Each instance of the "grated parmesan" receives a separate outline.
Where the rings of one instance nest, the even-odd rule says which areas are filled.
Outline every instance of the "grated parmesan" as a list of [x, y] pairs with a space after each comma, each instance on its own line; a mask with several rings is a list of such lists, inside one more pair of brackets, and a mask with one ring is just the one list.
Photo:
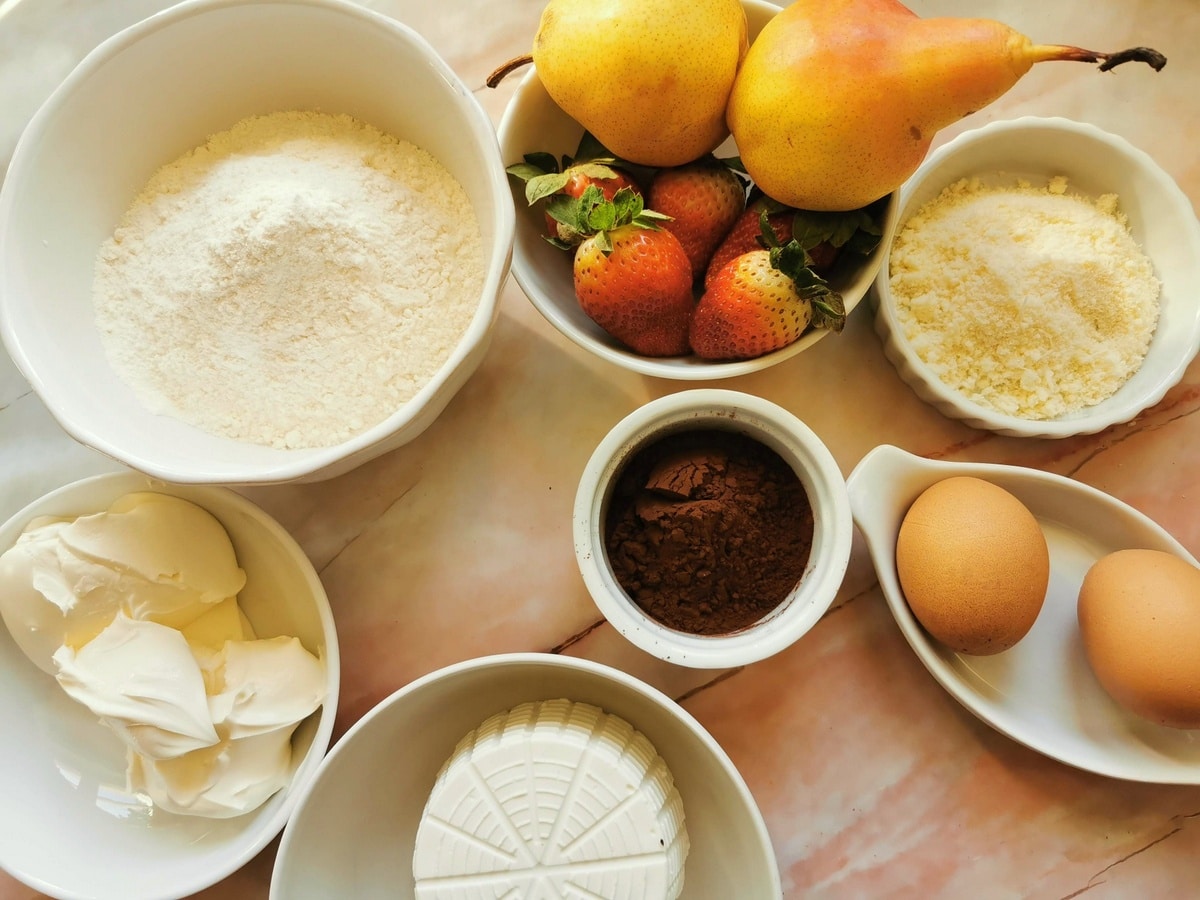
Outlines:
[[917, 211], [900, 229], [890, 254], [890, 286], [900, 324], [915, 353], [949, 387], [986, 408], [1024, 419], [1050, 419], [1093, 406], [1114, 394], [1141, 366], [1157, 324], [1161, 286], [1151, 263], [1134, 240], [1113, 193], [1093, 200], [1067, 193], [1067, 180], [1060, 176], [1038, 189], [1023, 181], [1008, 187], [987, 187], [978, 179], [959, 180]]

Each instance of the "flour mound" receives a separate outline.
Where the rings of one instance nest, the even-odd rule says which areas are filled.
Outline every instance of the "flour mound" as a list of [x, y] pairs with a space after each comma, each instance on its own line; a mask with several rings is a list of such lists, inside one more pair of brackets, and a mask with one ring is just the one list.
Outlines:
[[476, 312], [484, 278], [484, 253], [478, 223], [462, 188], [437, 160], [421, 149], [349, 117], [309, 112], [285, 112], [246, 119], [156, 173], [133, 203], [97, 256], [93, 296], [97, 323], [111, 364], [147, 407], [223, 437], [281, 448], [321, 447], [339, 443], [382, 421], [415, 395], [449, 358]]

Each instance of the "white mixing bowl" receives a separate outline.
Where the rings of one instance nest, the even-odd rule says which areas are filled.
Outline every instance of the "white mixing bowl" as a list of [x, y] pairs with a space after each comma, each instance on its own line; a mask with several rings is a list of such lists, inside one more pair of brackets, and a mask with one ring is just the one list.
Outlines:
[[340, 676], [338, 639], [326, 593], [305, 552], [275, 520], [241, 496], [220, 486], [171, 486], [136, 473], [115, 473], [74, 482], [37, 499], [0, 527], [0, 552], [7, 551], [30, 520], [38, 516], [77, 516], [103, 511], [117, 498], [134, 491], [154, 491], [180, 497], [206, 509], [226, 528], [247, 581], [238, 602], [259, 637], [294, 636], [326, 665], [326, 702], [293, 733], [293, 772], [290, 784], [253, 811], [227, 820], [165, 814], [125, 788], [126, 760], [122, 742], [25, 655], [0, 623], [0, 717], [5, 722], [0, 758], [0, 867], [37, 891], [65, 900], [174, 900], [205, 889], [246, 864], [280, 833], [304, 785], [314, 777], [331, 739], [339, 696]]
[[[87, 56], [35, 115], [18, 143], [0, 195], [0, 334], [14, 361], [60, 424], [75, 439], [143, 472], [177, 483], [268, 483], [329, 478], [413, 439], [431, 423], [481, 362], [498, 313], [498, 300], [511, 260], [514, 212], [492, 122], [464, 84], [419, 34], [401, 23], [341, 0], [188, 0], [115, 35]], [[463, 337], [428, 383], [383, 421], [332, 447], [287, 450], [219, 437], [146, 408], [108, 363], [96, 324], [91, 292], [97, 250], [154, 171], [246, 117], [294, 108], [349, 114], [433, 154], [465, 188], [481, 230], [487, 271], [476, 312]]]
[[462, 737], [492, 715], [527, 701], [563, 698], [594, 705], [623, 719], [647, 737], [669, 767], [681, 797], [691, 847], [685, 863], [682, 900], [777, 900], [782, 895], [777, 864], [761, 814], [739, 773], [716, 741], [694, 718], [664, 694], [621, 671], [586, 660], [549, 654], [526, 653], [489, 656], [452, 665], [424, 676], [392, 694], [364, 716], [336, 743], [287, 825], [278, 852], [270, 890], [271, 900], [328, 900], [336, 897], [412, 899], [415, 888], [412, 865], [417, 827], [439, 770]]

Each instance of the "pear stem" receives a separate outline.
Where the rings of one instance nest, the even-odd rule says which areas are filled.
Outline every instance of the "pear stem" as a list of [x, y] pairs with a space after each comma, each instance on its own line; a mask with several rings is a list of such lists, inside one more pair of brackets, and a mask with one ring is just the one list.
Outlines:
[[534, 61], [531, 54], [523, 54], [504, 63], [491, 73], [486, 80], [487, 87], [494, 88], [510, 73]]
[[1111, 53], [1106, 53], [1088, 50], [1072, 46], [1054, 45], [1034, 45], [1029, 52], [1034, 62], [1053, 61], [1071, 61], [1099, 63], [1099, 71], [1107, 71], [1126, 62], [1143, 62], [1160, 72], [1168, 60], [1163, 54], [1151, 48], [1145, 47], [1135, 47]]

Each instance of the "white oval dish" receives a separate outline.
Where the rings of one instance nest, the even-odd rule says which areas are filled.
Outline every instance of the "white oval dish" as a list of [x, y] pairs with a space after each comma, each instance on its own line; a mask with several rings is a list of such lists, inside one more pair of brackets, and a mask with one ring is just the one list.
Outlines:
[[462, 737], [493, 714], [530, 700], [564, 698], [595, 705], [625, 720], [648, 738], [669, 767], [683, 801], [685, 824], [691, 845], [684, 868], [683, 900], [775, 900], [782, 896], [780, 875], [765, 824], [753, 798], [729, 757], [698, 721], [666, 695], [622, 671], [584, 659], [541, 653], [510, 653], [467, 660], [427, 674], [385, 698], [351, 727], [330, 752], [284, 829], [271, 882], [271, 900], [325, 900], [336, 897], [411, 899], [414, 895], [413, 856], [418, 825], [438, 772]]
[[897, 319], [890, 290], [890, 242], [869, 296], [876, 311], [874, 327], [882, 340], [884, 353], [916, 395], [948, 417], [960, 419], [973, 427], [1016, 437], [1058, 438], [1093, 433], [1129, 420], [1159, 401], [1180, 379], [1200, 347], [1200, 306], [1194, 286], [1200, 281], [1200, 226], [1187, 195], [1149, 155], [1122, 138], [1091, 125], [1062, 118], [1029, 116], [995, 122], [963, 133], [932, 152], [900, 191], [897, 232], [912, 214], [948, 186], [964, 178], [977, 177], [988, 185], [1011, 184], [1022, 178], [1038, 185], [1057, 175], [1066, 175], [1070, 192], [1092, 197], [1115, 192], [1134, 238], [1151, 261], [1162, 284], [1159, 323], [1142, 366], [1114, 395], [1092, 407], [1053, 419], [1033, 420], [1004, 414], [972, 401], [940, 380], [912, 347]]
[[[582, 311], [575, 296], [570, 257], [546, 242], [542, 235], [540, 216], [529, 215], [521, 189], [514, 189], [513, 198], [518, 207], [511, 273], [534, 306], [556, 329], [580, 347], [623, 368], [645, 375], [687, 381], [722, 379], [756, 372], [792, 358], [826, 337], [828, 330], [811, 330], [790, 346], [754, 359], [722, 361], [703, 360], [693, 355], [659, 358], [639, 355], [607, 334]], [[542, 84], [534, 68], [525, 73], [497, 128], [504, 164], [519, 163], [527, 152], [549, 152], [559, 159], [575, 153], [584, 130], [555, 104]], [[830, 277], [830, 285], [841, 293], [848, 314], [859, 304], [873, 281], [898, 218], [899, 200], [893, 193], [884, 214], [884, 235], [878, 247], [862, 263], [835, 268]], [[751, 41], [781, 7], [764, 0], [743, 0]], [[730, 137], [716, 151], [717, 157], [726, 158], [737, 155], [736, 143]]]
[[253, 811], [227, 820], [174, 815], [150, 807], [147, 800], [126, 790], [126, 758], [121, 742], [85, 707], [70, 699], [57, 683], [24, 655], [4, 626], [0, 623], [0, 717], [5, 723], [5, 739], [0, 746], [0, 867], [33, 889], [61, 900], [175, 900], [208, 888], [247, 863], [280, 833], [303, 787], [315, 774], [331, 739], [340, 686], [339, 649], [333, 617], [324, 588], [306, 555], [285, 529], [254, 504], [229, 489], [211, 486], [175, 486], [132, 472], [93, 476], [57, 489], [25, 507], [0, 527], [0, 552], [9, 548], [30, 520], [38, 516], [74, 516], [102, 511], [118, 498], [133, 491], [153, 491], [187, 499], [212, 513], [228, 532], [247, 581], [238, 601], [259, 637], [294, 635], [326, 665], [326, 699], [321, 709], [304, 721], [293, 735], [293, 772], [290, 784]]
[[[1066, 477], [1019, 466], [927, 460], [887, 444], [868, 452], [847, 479], [852, 512], [871, 554], [883, 595], [906, 640], [935, 679], [968, 710], [1005, 735], [1049, 757], [1090, 772], [1131, 781], [1200, 785], [1200, 731], [1177, 730], [1151, 724], [1122, 709], [1105, 693], [1087, 664], [1077, 626], [1076, 609], [1079, 586], [1088, 568], [1105, 553], [1133, 546], [1167, 551], [1197, 565], [1185, 548], [1152, 520], [1109, 494]], [[1013, 648], [988, 658], [955, 653], [929, 637], [912, 614], [900, 588], [895, 565], [895, 541], [900, 524], [911, 503], [928, 486], [955, 474], [979, 477], [1010, 491], [1034, 513], [1046, 536], [1051, 562], [1050, 584], [1042, 611], [1030, 632]]]

